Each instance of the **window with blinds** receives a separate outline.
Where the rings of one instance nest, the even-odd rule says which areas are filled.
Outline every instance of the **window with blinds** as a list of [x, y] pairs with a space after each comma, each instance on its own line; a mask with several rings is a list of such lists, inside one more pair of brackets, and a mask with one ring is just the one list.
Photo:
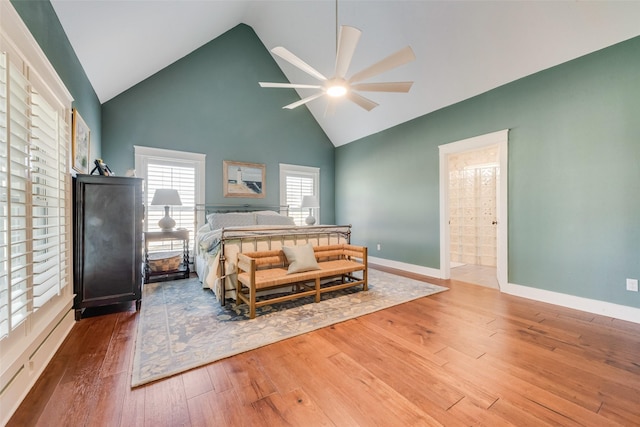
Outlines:
[[[319, 176], [320, 172], [319, 168], [292, 165], [280, 164], [280, 203], [289, 206], [289, 214], [294, 220], [297, 225], [305, 225], [305, 220], [309, 214], [309, 209], [304, 209], [300, 207], [304, 196], [309, 196], [314, 195], [319, 198]], [[319, 219], [319, 208], [312, 208], [313, 217]]]
[[176, 228], [193, 228], [195, 197], [195, 175], [196, 173], [194, 165], [173, 165], [151, 159], [147, 165], [146, 177], [147, 185], [147, 192], [145, 197], [147, 203], [148, 231], [159, 231], [158, 221], [164, 216], [164, 207], [150, 205], [156, 190], [168, 188], [177, 190], [179, 194], [182, 206], [170, 206], [170, 215], [176, 222]]
[[[204, 204], [204, 162], [206, 157], [202, 154], [198, 154], [136, 146], [135, 150], [136, 158], [136, 169], [145, 180], [145, 202], [146, 208], [145, 231], [161, 231], [158, 222], [165, 215], [164, 206], [152, 206], [151, 202], [157, 189], [171, 188], [178, 191], [182, 206], [170, 206], [170, 217], [176, 221], [176, 228], [184, 228], [190, 230], [190, 239], [194, 240], [196, 231], [194, 212], [196, 204]], [[154, 250], [182, 250], [182, 241], [159, 241], [150, 243], [150, 247]]]
[[0, 338], [6, 338], [31, 315], [60, 293], [70, 282], [70, 232], [68, 224], [70, 193], [68, 173], [68, 156], [69, 130], [67, 118], [68, 110], [51, 95], [45, 96], [38, 90], [47, 86], [39, 81], [35, 72], [30, 80], [29, 66], [17, 55], [1, 52], [0, 57], [0, 210], [2, 214], [0, 218]]

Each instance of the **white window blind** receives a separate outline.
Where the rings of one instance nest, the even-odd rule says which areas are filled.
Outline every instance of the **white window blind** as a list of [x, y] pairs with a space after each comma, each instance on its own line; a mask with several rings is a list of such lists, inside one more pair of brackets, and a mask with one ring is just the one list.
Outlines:
[[35, 73], [31, 73], [27, 64], [15, 53], [0, 52], [0, 208], [2, 215], [0, 222], [0, 338], [7, 337], [33, 313], [43, 306], [69, 284], [70, 232], [67, 228], [70, 196], [68, 185], [67, 164], [69, 137], [66, 109], [61, 103], [55, 103], [55, 97], [42, 95], [38, 88], [47, 89]]
[[29, 113], [28, 82], [17, 67], [8, 61], [5, 54], [6, 65], [5, 70], [8, 88], [6, 103], [6, 120], [5, 124], [8, 139], [5, 143], [3, 153], [8, 172], [6, 181], [3, 185], [8, 209], [7, 250], [8, 267], [7, 272], [7, 285], [6, 290], [7, 316], [4, 320], [8, 322], [4, 332], [7, 334], [25, 320], [31, 309], [32, 292], [30, 292], [31, 256], [29, 252], [28, 225], [29, 157]]
[[31, 92], [32, 123], [31, 138], [32, 226], [34, 302], [34, 310], [39, 309], [54, 296], [59, 294], [61, 289], [69, 283], [67, 274], [70, 263], [68, 256], [70, 247], [68, 239], [66, 219], [67, 215], [65, 198], [70, 195], [66, 186], [68, 128], [58, 112], [33, 88]]
[[170, 188], [178, 191], [182, 206], [170, 206], [170, 215], [176, 222], [176, 228], [187, 228], [193, 230], [195, 198], [195, 177], [196, 173], [194, 165], [177, 165], [151, 159], [147, 165], [146, 178], [148, 191], [146, 195], [148, 210], [148, 225], [147, 229], [150, 231], [159, 231], [158, 221], [164, 216], [164, 206], [152, 206], [151, 202], [157, 189]]
[[[297, 225], [304, 225], [306, 219], [309, 214], [309, 210], [300, 208], [304, 196], [314, 195], [319, 198], [319, 168], [280, 164], [280, 189], [281, 204], [289, 206], [289, 214], [294, 220]], [[314, 208], [312, 211], [314, 217], [319, 219], [319, 208]]]

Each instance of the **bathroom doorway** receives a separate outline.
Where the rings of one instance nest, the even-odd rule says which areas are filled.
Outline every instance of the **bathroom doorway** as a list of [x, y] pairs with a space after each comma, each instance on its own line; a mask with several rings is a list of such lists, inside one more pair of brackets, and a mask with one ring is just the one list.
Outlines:
[[507, 277], [506, 254], [507, 234], [506, 212], [507, 208], [506, 199], [507, 143], [508, 131], [505, 130], [440, 146], [441, 234], [441, 278], [450, 278], [499, 289], [501, 284], [506, 284]]
[[497, 187], [500, 177], [500, 170], [498, 162], [498, 144], [448, 155], [449, 179], [449, 214], [451, 278], [498, 289], [498, 284], [496, 272], [497, 260]]

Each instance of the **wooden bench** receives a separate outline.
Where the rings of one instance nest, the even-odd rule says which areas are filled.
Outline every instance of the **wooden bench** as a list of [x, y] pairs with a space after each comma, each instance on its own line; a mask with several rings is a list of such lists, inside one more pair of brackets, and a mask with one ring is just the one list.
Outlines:
[[[359, 285], [363, 285], [364, 292], [368, 289], [367, 280], [367, 248], [348, 244], [339, 244], [313, 247], [314, 253], [320, 269], [315, 270], [289, 274], [287, 258], [282, 250], [251, 252], [238, 254], [238, 268], [236, 298], [236, 304], [243, 302], [248, 305], [250, 318], [255, 318], [256, 307], [294, 299], [306, 296], [315, 296], [315, 302], [320, 302], [322, 293], [338, 290]], [[296, 284], [296, 291], [285, 295], [256, 301], [256, 294], [260, 291], [276, 289]], [[320, 280], [341, 277], [340, 281], [321, 284]], [[353, 276], [354, 272], [361, 272], [361, 278]], [[313, 287], [307, 284], [313, 281]]]

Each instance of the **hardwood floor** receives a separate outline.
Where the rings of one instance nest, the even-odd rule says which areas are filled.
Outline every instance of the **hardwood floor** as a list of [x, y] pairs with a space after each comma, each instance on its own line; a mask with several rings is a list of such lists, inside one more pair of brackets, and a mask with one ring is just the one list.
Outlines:
[[134, 308], [78, 321], [63, 346], [8, 424], [12, 426], [343, 426], [467, 425], [570, 426], [640, 425], [640, 325], [506, 295], [492, 289], [456, 281], [428, 281], [449, 286], [450, 290], [254, 350], [142, 387], [130, 390], [130, 376], [137, 318]]

